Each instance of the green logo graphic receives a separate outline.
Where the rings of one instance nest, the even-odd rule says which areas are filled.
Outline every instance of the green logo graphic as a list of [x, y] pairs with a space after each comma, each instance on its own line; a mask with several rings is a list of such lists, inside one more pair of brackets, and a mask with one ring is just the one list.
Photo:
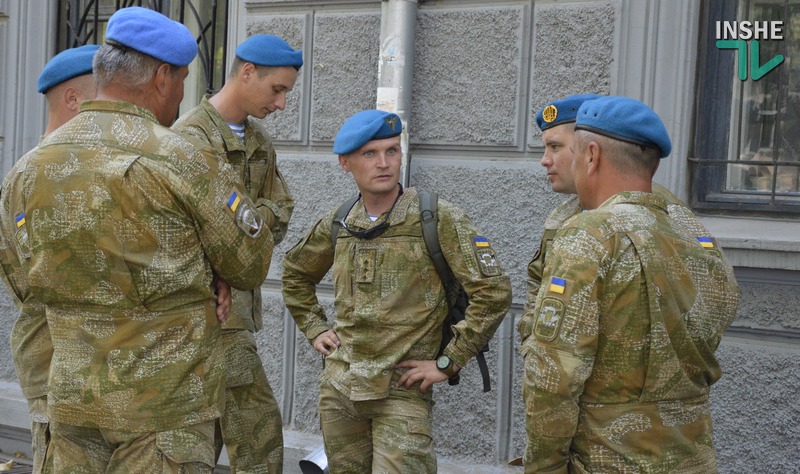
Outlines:
[[[758, 39], [750, 41], [750, 76], [755, 82], [784, 62], [784, 56], [780, 54], [776, 55], [764, 64], [760, 65], [760, 47]], [[747, 40], [717, 40], [716, 45], [718, 49], [738, 49], [738, 77], [741, 81], [745, 81], [748, 76], [747, 68], [748, 62], [747, 45]]]

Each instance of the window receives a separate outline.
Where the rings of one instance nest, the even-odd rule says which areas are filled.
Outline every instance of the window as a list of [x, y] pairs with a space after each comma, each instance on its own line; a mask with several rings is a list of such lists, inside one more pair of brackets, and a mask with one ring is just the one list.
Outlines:
[[[713, 0], [705, 3], [704, 26], [701, 30], [700, 74], [692, 164], [692, 204], [696, 208], [719, 212], [732, 211], [757, 215], [791, 216], [800, 214], [800, 0]], [[717, 21], [782, 21], [783, 40], [758, 40], [760, 67], [778, 54], [785, 56], [784, 62], [757, 80], [750, 75], [755, 58], [750, 54], [740, 57], [736, 49], [719, 49], [716, 44]], [[739, 79], [740, 61], [748, 61], [746, 80]]]
[[102, 44], [105, 39], [105, 32], [109, 18], [118, 9], [129, 6], [141, 6], [155, 10], [185, 24], [198, 39], [198, 62], [203, 72], [195, 78], [198, 85], [198, 96], [194, 102], [197, 103], [204, 92], [220, 89], [224, 83], [224, 74], [227, 34], [227, 1], [195, 0], [166, 1], [162, 0], [128, 0], [124, 2], [117, 0], [58, 0], [58, 51], [86, 44]]

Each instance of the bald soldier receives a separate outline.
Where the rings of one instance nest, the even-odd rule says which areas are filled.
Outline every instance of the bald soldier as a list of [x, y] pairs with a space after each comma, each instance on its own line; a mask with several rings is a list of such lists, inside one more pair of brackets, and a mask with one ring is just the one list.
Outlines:
[[[396, 114], [369, 109], [350, 116], [337, 133], [333, 149], [344, 171], [352, 173], [360, 196], [343, 219], [334, 245], [331, 233], [335, 208], [315, 224], [307, 236], [288, 252], [284, 260], [283, 291], [286, 306], [313, 348], [326, 358], [321, 379], [319, 408], [322, 432], [331, 473], [380, 472], [436, 473], [436, 462], [432, 437], [432, 385], [456, 377], [461, 367], [481, 349], [497, 329], [511, 302], [510, 280], [501, 267], [488, 240], [478, 232], [464, 211], [445, 201], [439, 201], [437, 227], [442, 252], [451, 271], [470, 297], [465, 319], [453, 326], [454, 336], [439, 359], [435, 359], [442, 339], [442, 326], [448, 311], [446, 290], [423, 239], [419, 194], [413, 188], [405, 189], [398, 183], [400, 175], [402, 122]], [[316, 286], [331, 268], [336, 298], [332, 328], [315, 294]]]
[[[11, 337], [12, 356], [22, 392], [28, 403], [31, 427], [33, 462], [33, 473], [44, 473], [44, 463], [50, 438], [49, 425], [47, 414], [47, 381], [53, 349], [46, 320], [44, 307], [31, 297], [27, 277], [27, 262], [12, 259], [4, 260], [10, 263], [1, 265], [3, 279], [20, 313], [12, 328]], [[99, 46], [95, 45], [86, 45], [63, 51], [52, 58], [45, 66], [37, 80], [37, 92], [45, 95], [48, 109], [48, 119], [45, 136], [62, 125], [77, 114], [80, 104], [85, 100], [94, 98], [97, 92], [92, 79], [92, 59]], [[0, 252], [9, 252], [13, 241], [15, 228], [2, 226], [0, 230]], [[7, 210], [9, 206], [9, 194], [4, 183], [0, 196], [0, 209]], [[26, 167], [27, 159], [23, 158], [16, 162], [7, 176], [11, 177]]]
[[637, 100], [621, 97], [604, 97], [582, 103], [576, 115], [572, 172], [580, 204], [585, 211], [565, 221], [555, 237], [545, 263], [543, 283], [535, 300], [533, 330], [522, 346], [525, 362], [524, 390], [528, 443], [524, 459], [526, 472], [716, 472], [716, 459], [712, 435], [709, 388], [722, 374], [714, 353], [725, 329], [734, 319], [740, 293], [728, 266], [717, 254], [714, 238], [689, 235], [669, 217], [667, 201], [652, 193], [652, 179], [661, 158], [668, 156], [672, 146], [663, 123], [653, 111]]
[[12, 246], [1, 254], [3, 266], [26, 264], [31, 295], [44, 306], [54, 348], [47, 394], [54, 472], [211, 472], [214, 465], [214, 425], [222, 410], [223, 368], [213, 282], [216, 275], [242, 290], [257, 287], [267, 274], [273, 239], [232, 169], [211, 150], [166, 128], [173, 122], [183, 95], [183, 82], [197, 50], [193, 35], [182, 25], [146, 8], [132, 7], [119, 10], [109, 19], [105, 43], [97, 52], [93, 61], [98, 100], [84, 102], [78, 115], [51, 134], [27, 157], [28, 165], [8, 180], [9, 207], [0, 214], [0, 226], [13, 229]]
[[[293, 89], [302, 61], [302, 51], [294, 50], [285, 40], [273, 35], [258, 34], [250, 37], [238, 46], [228, 79], [218, 94], [204, 97], [199, 105], [180, 118], [172, 129], [191, 135], [207, 143], [233, 166], [245, 186], [249, 196], [265, 219], [277, 245], [284, 237], [294, 206], [287, 184], [278, 169], [275, 149], [265, 128], [258, 120], [285, 108], [288, 93]], [[222, 438], [228, 454], [232, 471], [281, 473], [283, 464], [283, 446], [281, 414], [258, 354], [254, 335], [262, 326], [262, 307], [261, 292], [259, 288], [246, 291], [232, 290], [233, 302], [230, 318], [223, 325], [222, 339], [225, 352], [226, 392], [225, 410], [220, 421]], [[222, 449], [218, 443], [217, 457]]]

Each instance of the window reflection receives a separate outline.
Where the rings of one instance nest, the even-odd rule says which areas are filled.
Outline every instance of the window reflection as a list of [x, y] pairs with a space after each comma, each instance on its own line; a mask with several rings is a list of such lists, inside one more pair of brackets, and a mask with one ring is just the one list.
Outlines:
[[734, 78], [735, 95], [739, 99], [733, 101], [733, 115], [729, 156], [740, 163], [730, 163], [727, 168], [726, 191], [743, 191], [791, 198], [799, 195], [800, 149], [800, 66], [800, 1], [773, 0], [769, 1], [741, 1], [739, 7], [738, 18], [754, 21], [783, 21], [783, 41], [759, 40], [761, 65], [779, 53], [785, 57], [784, 63], [757, 81], [750, 79], [744, 81]]

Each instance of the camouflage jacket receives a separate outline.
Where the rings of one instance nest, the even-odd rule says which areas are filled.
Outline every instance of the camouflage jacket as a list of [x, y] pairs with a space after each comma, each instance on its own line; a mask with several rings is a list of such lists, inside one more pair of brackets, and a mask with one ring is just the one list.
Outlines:
[[557, 233], [545, 265], [543, 282], [533, 312], [536, 317], [532, 335], [522, 345], [526, 368], [524, 387], [529, 442], [524, 458], [529, 472], [611, 472], [715, 472], [716, 462], [711, 429], [709, 388], [722, 374], [714, 354], [725, 329], [734, 319], [740, 293], [729, 268], [712, 247], [702, 245], [697, 237], [689, 235], [668, 216], [666, 200], [649, 193], [626, 192], [613, 196], [596, 210], [583, 212], [566, 221]]
[[[335, 210], [331, 211], [315, 224], [310, 233], [287, 254], [284, 261], [283, 290], [285, 303], [300, 329], [310, 341], [329, 328], [325, 313], [315, 294], [315, 287], [331, 267], [335, 294], [334, 327], [342, 345], [325, 359], [324, 373], [337, 389], [354, 401], [386, 398], [390, 385], [402, 374], [394, 365], [403, 360], [431, 360], [436, 356], [441, 340], [441, 328], [448, 309], [443, 286], [423, 241], [418, 194], [414, 189], [406, 189], [399, 198], [389, 219], [390, 226], [384, 234], [371, 240], [358, 239], [340, 230], [335, 250], [331, 243], [331, 225]], [[493, 335], [508, 310], [511, 299], [510, 281], [497, 260], [487, 239], [480, 236], [464, 211], [440, 199], [438, 228], [442, 251], [455, 276], [470, 296], [466, 319], [454, 327], [454, 337], [444, 352], [462, 368]], [[362, 230], [375, 226], [366, 213], [363, 203], [359, 200], [344, 221], [349, 229]]]
[[[294, 202], [287, 185], [277, 166], [276, 153], [271, 140], [261, 124], [250, 117], [245, 123], [245, 138], [243, 142], [234, 132], [206, 97], [202, 99], [201, 104], [182, 116], [172, 127], [176, 131], [191, 135], [208, 144], [232, 165], [244, 184], [249, 196], [266, 220], [272, 233], [276, 245], [283, 241], [294, 207]], [[232, 289], [233, 305], [229, 319], [223, 324], [223, 328], [257, 331], [262, 327], [261, 307], [262, 303], [260, 289], [245, 291]]]
[[[518, 324], [517, 328], [523, 342], [531, 334], [535, 320], [533, 311], [541, 283], [548, 248], [551, 247], [556, 234], [566, 220], [582, 211], [577, 195], [572, 195], [552, 211], [546, 220], [539, 248], [536, 252], [528, 267], [528, 291], [525, 311]], [[729, 274], [733, 277], [733, 271], [723, 254], [708, 230], [700, 222], [695, 214], [676, 196], [664, 187], [654, 182], [652, 186], [652, 193], [664, 199], [668, 205], [668, 212], [675, 226], [683, 230], [686, 235], [710, 239], [713, 245], [708, 250], [718, 256], [730, 270]], [[735, 279], [731, 279], [730, 284], [736, 285]]]
[[124, 102], [86, 101], [79, 115], [46, 138], [28, 157], [26, 167], [8, 179], [8, 207], [0, 217], [2, 228], [15, 227], [13, 258], [29, 261], [28, 280], [32, 296], [46, 306], [46, 315], [54, 349], [48, 386], [48, 407], [51, 420], [78, 426], [99, 427], [129, 432], [161, 431], [218, 418], [222, 392], [222, 361], [212, 285], [212, 270], [237, 288], [258, 288], [268, 270], [273, 242], [269, 232], [231, 167], [203, 145], [160, 126], [150, 111]]
[[[23, 394], [28, 399], [46, 396], [49, 372], [53, 349], [46, 318], [44, 305], [36, 301], [31, 294], [28, 282], [29, 260], [19, 258], [16, 249], [17, 224], [13, 221], [4, 219], [0, 223], [0, 267], [3, 279], [12, 298], [20, 311], [19, 315], [12, 328], [11, 335], [11, 344], [12, 356]], [[8, 186], [15, 176], [26, 168], [30, 153], [18, 160], [4, 180], [0, 193], [0, 212], [4, 215], [11, 214]], [[47, 414], [38, 413], [40, 417]], [[26, 233], [19, 236], [25, 237]]]

